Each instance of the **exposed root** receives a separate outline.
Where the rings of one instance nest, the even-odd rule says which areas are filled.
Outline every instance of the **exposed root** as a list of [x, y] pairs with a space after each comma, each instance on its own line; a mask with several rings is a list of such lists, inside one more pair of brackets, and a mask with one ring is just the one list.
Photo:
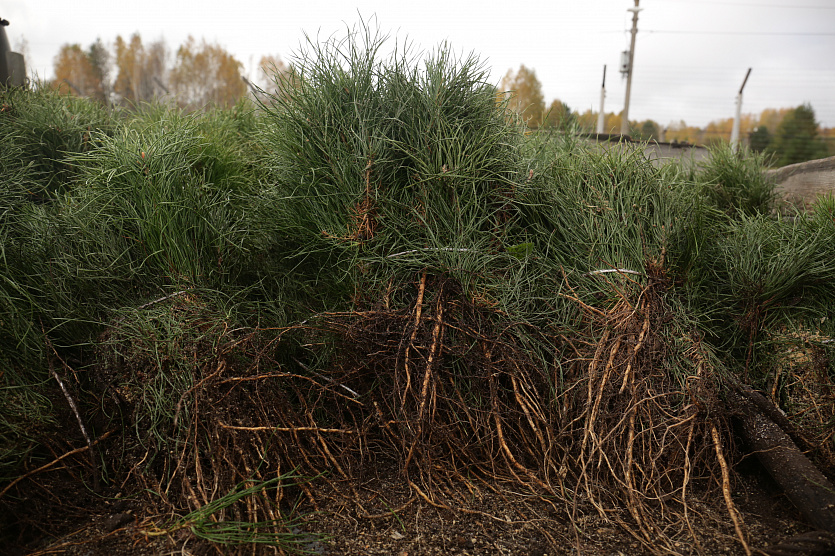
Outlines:
[[[205, 361], [192, 365], [193, 379], [174, 396], [168, 456], [161, 458], [150, 437], [143, 438], [127, 461], [127, 472], [156, 494], [153, 502], [174, 513], [194, 512], [239, 485], [271, 480], [289, 470], [318, 480], [340, 505], [362, 508], [357, 515], [376, 520], [392, 514], [383, 502], [358, 491], [356, 487], [382, 467], [398, 471], [412, 492], [407, 505], [419, 499], [443, 511], [481, 512], [476, 503], [482, 485], [501, 497], [503, 487], [549, 503], [555, 515], [574, 522], [578, 546], [584, 544], [583, 522], [591, 513], [622, 526], [651, 553], [677, 554], [681, 545], [698, 546], [703, 532], [695, 525], [691, 499], [727, 499], [730, 473], [720, 442], [731, 435], [724, 421], [708, 418], [721, 413], [709, 359], [697, 336], [677, 331], [678, 346], [671, 342], [661, 280], [622, 288], [615, 304], [596, 306], [577, 301], [582, 318], [579, 333], [560, 329], [549, 335], [529, 324], [509, 322], [506, 315], [470, 296], [450, 278], [422, 271], [404, 293], [389, 285], [374, 310], [321, 314], [296, 327], [233, 334], [222, 325]], [[274, 523], [278, 513], [300, 495], [317, 508], [316, 496], [303, 484], [273, 497], [251, 497], [224, 508], [215, 519]], [[748, 550], [733, 503], [726, 506], [743, 546]], [[168, 303], [193, 304], [192, 297], [177, 296]], [[200, 323], [199, 307], [183, 311]], [[158, 363], [150, 359], [133, 363], [149, 367]], [[335, 346], [326, 357], [320, 346]], [[126, 392], [135, 405], [140, 397]], [[282, 349], [291, 353], [279, 360]]]
[[712, 437], [716, 452], [716, 455], [722, 470], [722, 491], [729, 514], [733, 522], [737, 536], [745, 551], [748, 556], [752, 554], [745, 537], [740, 517], [733, 502], [732, 496], [730, 490], [730, 475], [726, 461], [723, 455], [720, 436], [714, 424], [711, 428]]

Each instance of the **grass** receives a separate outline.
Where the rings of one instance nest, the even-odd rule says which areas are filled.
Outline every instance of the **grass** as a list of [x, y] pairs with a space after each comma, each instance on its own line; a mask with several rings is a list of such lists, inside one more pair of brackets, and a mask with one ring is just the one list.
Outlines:
[[171, 535], [186, 528], [196, 537], [224, 547], [268, 545], [293, 554], [310, 554], [316, 552], [307, 548], [307, 545], [325, 540], [325, 537], [299, 533], [298, 526], [302, 524], [303, 515], [283, 516], [280, 508], [274, 508], [271, 514], [279, 516], [262, 521], [242, 521], [229, 518], [241, 509], [249, 499], [256, 498], [270, 506], [270, 491], [294, 486], [293, 481], [303, 479], [291, 472], [269, 480], [237, 484], [232, 491], [175, 520], [169, 525], [161, 529], [152, 529], [147, 531], [150, 536]]
[[3, 106], [0, 117], [4, 130], [4, 140], [14, 144], [19, 150], [17, 160], [21, 167], [25, 168], [32, 182], [32, 186], [28, 192], [31, 200], [38, 202], [47, 202], [52, 195], [64, 191], [73, 181], [75, 170], [69, 158], [74, 154], [88, 152], [97, 146], [91, 132], [108, 133], [114, 128], [114, 116], [98, 104], [82, 98], [61, 95], [44, 87], [39, 87], [37, 94], [33, 95], [24, 90], [10, 89], [3, 92]]
[[775, 185], [765, 173], [769, 166], [769, 155], [753, 152], [744, 148], [739, 154], [727, 144], [721, 144], [711, 148], [709, 160], [699, 171], [699, 182], [708, 201], [718, 208], [731, 214], [740, 211], [747, 215], [764, 214], [773, 210], [776, 199]]

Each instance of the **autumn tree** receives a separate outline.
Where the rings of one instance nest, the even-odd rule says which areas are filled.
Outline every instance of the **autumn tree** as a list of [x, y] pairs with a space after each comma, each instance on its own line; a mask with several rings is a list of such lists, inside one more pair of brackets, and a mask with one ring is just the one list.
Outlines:
[[544, 115], [544, 120], [542, 123], [542, 128], [559, 129], [566, 129], [576, 122], [576, 116], [567, 104], [555, 98], [550, 105]]
[[515, 72], [509, 70], [503, 78], [500, 85], [501, 89], [511, 95], [508, 107], [519, 114], [531, 129], [537, 129], [542, 125], [545, 112], [545, 103], [541, 85], [534, 70], [528, 68], [524, 65], [520, 65], [519, 71]]
[[261, 90], [274, 95], [278, 89], [278, 83], [282, 80], [288, 78], [291, 72], [291, 68], [282, 60], [280, 56], [270, 55], [262, 56], [258, 64], [258, 72], [255, 83]]
[[[588, 109], [582, 113], [576, 115], [576, 121], [578, 125], [584, 132], [591, 133], [596, 133], [598, 117], [599, 112]], [[621, 115], [611, 112], [604, 114], [604, 120], [603, 133], [607, 133], [618, 134], [620, 129]]]
[[115, 43], [115, 57], [117, 73], [113, 88], [116, 95], [124, 102], [133, 104], [150, 100], [168, 91], [164, 83], [167, 66], [168, 51], [164, 41], [160, 39], [147, 46], [143, 45], [140, 35], [137, 33], [131, 36], [130, 42], [126, 42], [121, 36], [117, 36]]
[[[610, 113], [604, 113], [604, 133], [616, 134], [620, 133], [622, 118], [622, 112], [615, 113], [614, 112]], [[595, 120], [595, 127], [596, 125], [596, 118]]]
[[585, 111], [576, 115], [576, 120], [578, 125], [583, 131], [588, 132], [592, 132], [596, 129], [595, 127], [596, 123], [597, 113], [590, 109], [586, 109]]
[[73, 94], [95, 98], [104, 99], [104, 91], [102, 83], [102, 75], [93, 64], [89, 55], [83, 50], [79, 44], [64, 44], [54, 60], [55, 86], [61, 93]]
[[773, 135], [786, 115], [793, 109], [789, 108], [782, 108], [778, 109], [770, 108], [765, 108], [760, 114], [757, 125], [766, 127], [771, 134]]
[[827, 153], [826, 146], [818, 137], [818, 126], [813, 108], [808, 104], [804, 104], [787, 113], [778, 127], [771, 144], [770, 150], [776, 154], [776, 165], [782, 166], [825, 157]]
[[[704, 130], [704, 134], [705, 142], [709, 144], [722, 143], [729, 143], [731, 139], [734, 122], [734, 118], [722, 118], [724, 119], [714, 120], [708, 123]], [[748, 137], [752, 133], [757, 121], [757, 117], [752, 114], [742, 114], [740, 120], [740, 138]]]
[[242, 64], [219, 45], [209, 44], [203, 39], [199, 45], [190, 35], [187, 40], [177, 51], [175, 64], [170, 75], [172, 90], [181, 106], [191, 109], [201, 108], [207, 105], [222, 107], [231, 107], [246, 94], [246, 87], [241, 74]]
[[688, 126], [684, 120], [680, 120], [677, 122], [672, 122], [667, 126], [667, 130], [665, 136], [665, 140], [669, 142], [686, 142], [692, 144], [700, 144], [703, 140], [703, 132], [700, 128], [693, 126]]

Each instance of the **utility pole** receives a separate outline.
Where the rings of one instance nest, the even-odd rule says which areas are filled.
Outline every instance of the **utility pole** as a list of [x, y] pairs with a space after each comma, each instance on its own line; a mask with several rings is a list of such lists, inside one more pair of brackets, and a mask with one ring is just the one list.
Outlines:
[[603, 78], [601, 90], [600, 101], [600, 106], [597, 123], [597, 128], [596, 130], [597, 134], [604, 134], [604, 123], [605, 119], [604, 112], [605, 90], [606, 66], [604, 64], [603, 74]]
[[732, 149], [735, 154], [738, 150], [740, 129], [741, 113], [743, 90], [750, 74], [753, 68], [748, 68], [747, 72], [736, 98], [736, 111], [732, 129], [730, 144]]
[[630, 48], [628, 55], [628, 65], [626, 74], [627, 78], [624, 109], [622, 114], [621, 129], [620, 131], [621, 135], [629, 135], [629, 110], [632, 78], [634, 63], [634, 54], [637, 31], [638, 13], [641, 9], [639, 6], [639, 0], [634, 0], [635, 6], [626, 10], [632, 12], [633, 16], [632, 21]]

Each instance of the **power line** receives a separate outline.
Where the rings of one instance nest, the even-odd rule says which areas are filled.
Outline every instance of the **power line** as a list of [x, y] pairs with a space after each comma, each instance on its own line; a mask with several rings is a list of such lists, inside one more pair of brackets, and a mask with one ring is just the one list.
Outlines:
[[[715, 76], [717, 72], [734, 73], [739, 71], [739, 66], [726, 66], [722, 67], [712, 66], [702, 66], [692, 65], [682, 66], [681, 64], [669, 65], [663, 64], [646, 64], [641, 67], [663, 71], [665, 76], [671, 72], [676, 72], [689, 75], [695, 72], [700, 72], [709, 74]], [[823, 68], [813, 68], [769, 66], [757, 66], [761, 73], [765, 72], [769, 75], [782, 74], [808, 74], [817, 77], [830, 78], [835, 77], [835, 69]]]
[[835, 36], [835, 32], [766, 32], [726, 31], [697, 31], [675, 30], [642, 30], [643, 33], [664, 34], [678, 34], [701, 35], [753, 35], [776, 36]]
[[[798, 9], [815, 9], [830, 10], [835, 9], [835, 6], [795, 5], [773, 4], [767, 4], [759, 3], [755, 4], [751, 3], [727, 2], [723, 2], [707, 0], [700, 0], [699, 4], [730, 5], [736, 6], [755, 7], [777, 8]], [[692, 0], [677, 0], [680, 1], [686, 1], [692, 4]]]

